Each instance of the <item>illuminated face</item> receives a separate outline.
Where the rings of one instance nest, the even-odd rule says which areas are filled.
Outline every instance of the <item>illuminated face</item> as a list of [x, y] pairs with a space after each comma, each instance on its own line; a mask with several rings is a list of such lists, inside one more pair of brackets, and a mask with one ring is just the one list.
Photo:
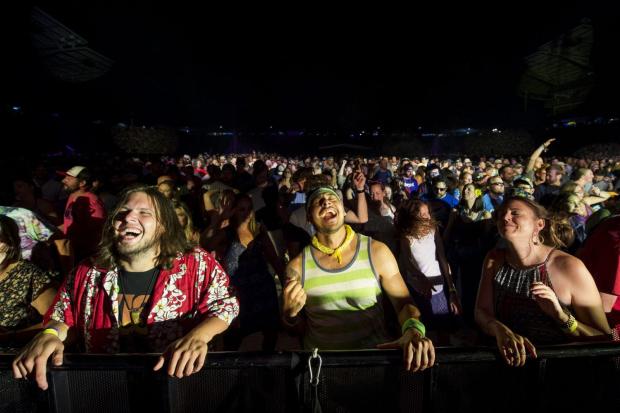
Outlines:
[[376, 184], [371, 186], [370, 191], [370, 196], [373, 201], [381, 201], [383, 200], [385, 196], [385, 191], [380, 187], [382, 186]]
[[445, 182], [439, 182], [437, 183], [436, 183], [433, 189], [438, 198], [442, 198], [446, 196], [447, 192], [447, 186]]
[[476, 199], [475, 186], [471, 184], [468, 184], [464, 186], [463, 191], [463, 198], [466, 199]]
[[116, 247], [118, 252], [125, 257], [135, 256], [150, 252], [155, 252], [158, 248], [159, 236], [161, 231], [158, 227], [156, 212], [153, 203], [146, 193], [142, 192], [136, 192], [131, 194], [114, 218], [113, 226], [116, 238]]
[[161, 193], [168, 199], [172, 199], [174, 195], [174, 191], [172, 186], [169, 183], [166, 182], [159, 184], [157, 190]]
[[187, 216], [182, 208], [175, 208], [175, 213], [176, 211], [177, 218], [182, 228], [185, 228], [188, 222]]
[[418, 217], [424, 220], [429, 220], [431, 219], [431, 215], [428, 207], [426, 204], [422, 204], [418, 212]]
[[561, 172], [560, 174], [556, 169], [550, 169], [547, 174], [547, 183], [556, 185], [560, 183], [562, 176]]
[[511, 242], [531, 242], [535, 234], [537, 234], [544, 228], [544, 220], [537, 218], [533, 211], [525, 202], [518, 200], [510, 200], [506, 206], [502, 208], [503, 214], [499, 216], [497, 224], [500, 235]]
[[462, 178], [462, 182], [466, 185], [470, 184], [473, 182], [472, 175], [469, 173], [463, 173]]
[[312, 199], [312, 203], [309, 205], [308, 218], [318, 232], [327, 234], [337, 232], [344, 224], [345, 211], [341, 200], [336, 196], [330, 193], [324, 193]]
[[500, 178], [496, 176], [490, 180], [489, 187], [490, 191], [494, 193], [495, 194], [503, 194], [504, 192], [505, 186], [504, 188], [504, 183], [501, 178]]
[[64, 188], [67, 192], [72, 193], [80, 189], [80, 180], [77, 178], [72, 176], [66, 175], [62, 181], [63, 185]]

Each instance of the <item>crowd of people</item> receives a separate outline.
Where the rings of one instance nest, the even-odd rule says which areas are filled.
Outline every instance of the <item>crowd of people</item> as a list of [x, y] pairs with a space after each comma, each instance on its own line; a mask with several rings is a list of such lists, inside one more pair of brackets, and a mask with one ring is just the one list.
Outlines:
[[507, 364], [518, 367], [536, 355], [536, 346], [583, 340], [618, 340], [620, 317], [620, 215], [615, 192], [620, 186], [620, 158], [552, 158], [545, 153], [555, 140], [550, 138], [527, 158], [363, 157], [289, 157], [260, 153], [124, 159], [116, 156], [36, 162], [12, 177], [12, 190], [0, 193], [0, 347], [20, 348], [12, 368], [17, 379], [34, 375], [40, 387], [46, 388], [46, 363], [61, 364], [64, 350], [93, 352], [162, 352], [155, 370], [165, 368], [168, 374], [183, 378], [200, 370], [209, 349], [238, 350], [253, 345], [264, 351], [299, 348], [341, 349], [402, 348], [405, 367], [413, 372], [433, 366], [435, 346], [476, 345], [494, 341]]

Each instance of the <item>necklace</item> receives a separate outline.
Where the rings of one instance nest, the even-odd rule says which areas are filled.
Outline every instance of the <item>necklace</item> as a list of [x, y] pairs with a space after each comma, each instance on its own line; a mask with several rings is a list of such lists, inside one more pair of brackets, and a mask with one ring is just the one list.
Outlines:
[[[134, 326], [141, 326], [142, 324], [140, 319], [142, 311], [159, 273], [159, 268], [153, 268], [147, 289], [141, 294], [135, 294], [132, 299], [130, 306], [127, 297], [127, 291], [124, 285], [122, 274], [119, 274], [118, 279], [120, 290], [123, 292], [121, 306], [121, 313], [120, 317], [122, 321], [122, 310], [125, 306], [129, 311], [131, 323]], [[136, 307], [135, 302], [138, 296], [142, 296], [141, 302]]]
[[324, 245], [320, 242], [315, 235], [312, 239], [312, 244], [315, 248], [324, 253], [337, 259], [338, 263], [341, 264], [342, 262], [342, 251], [350, 244], [353, 239], [355, 234], [350, 226], [345, 224], [346, 235], [344, 240], [341, 245], [334, 249]]

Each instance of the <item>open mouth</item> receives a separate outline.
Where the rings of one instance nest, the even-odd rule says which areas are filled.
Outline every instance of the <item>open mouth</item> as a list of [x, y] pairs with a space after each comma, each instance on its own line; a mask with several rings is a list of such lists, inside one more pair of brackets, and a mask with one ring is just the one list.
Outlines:
[[119, 231], [120, 239], [123, 242], [130, 242], [138, 238], [142, 235], [142, 231], [140, 229], [134, 228], [125, 228]]
[[337, 215], [337, 212], [333, 210], [326, 210], [322, 215], [322, 219], [325, 221], [330, 221], [336, 219]]

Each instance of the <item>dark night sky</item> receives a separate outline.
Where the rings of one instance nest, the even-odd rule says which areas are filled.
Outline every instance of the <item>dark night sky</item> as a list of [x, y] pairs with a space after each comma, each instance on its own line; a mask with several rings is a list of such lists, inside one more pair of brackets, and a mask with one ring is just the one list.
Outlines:
[[515, 9], [461, 8], [440, 4], [433, 10], [347, 10], [338, 14], [329, 9], [313, 10], [202, 10], [201, 6], [179, 6], [169, 1], [164, 8], [143, 2], [135, 5], [67, 1], [40, 7], [89, 41], [91, 47], [116, 62], [111, 71], [99, 79], [78, 85], [61, 83], [50, 78], [29, 45], [27, 6], [4, 14], [11, 26], [10, 43], [4, 48], [10, 70], [3, 80], [3, 105], [17, 102], [32, 110], [114, 121], [135, 119], [139, 122], [207, 127], [223, 124], [227, 127], [263, 129], [272, 124], [282, 128], [364, 128], [379, 125], [389, 128], [460, 126], [518, 125], [541, 120], [541, 111], [534, 106], [528, 114], [523, 114], [522, 101], [516, 94], [524, 58], [542, 44], [577, 25], [584, 16], [592, 19], [595, 31], [593, 59], [598, 84], [583, 112], [613, 112], [619, 109], [616, 97], [620, 91], [619, 64], [614, 60], [620, 38], [618, 12], [605, 8], [595, 9], [580, 3], [563, 2], [544, 10], [519, 2]]

